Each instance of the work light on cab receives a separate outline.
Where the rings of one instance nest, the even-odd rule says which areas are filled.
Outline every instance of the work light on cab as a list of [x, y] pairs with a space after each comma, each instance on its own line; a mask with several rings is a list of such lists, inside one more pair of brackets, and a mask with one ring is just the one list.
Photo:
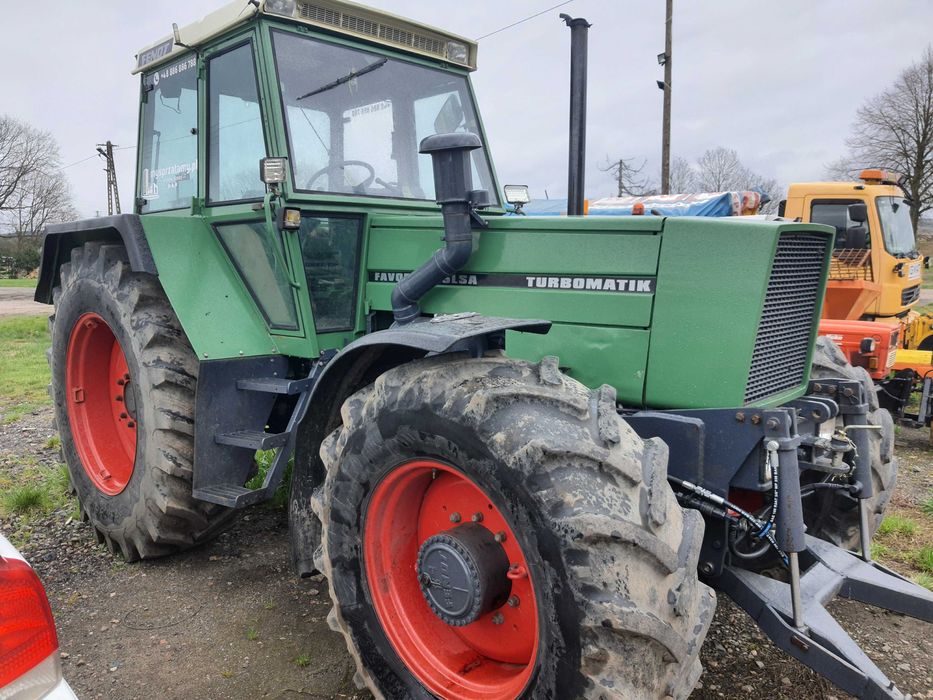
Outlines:
[[296, 6], [296, 0], [266, 0], [264, 7], [264, 12], [271, 14], [275, 14], [290, 17], [295, 16]]
[[286, 178], [286, 171], [287, 159], [282, 157], [267, 157], [260, 160], [260, 180], [267, 185], [276, 185], [284, 182]]

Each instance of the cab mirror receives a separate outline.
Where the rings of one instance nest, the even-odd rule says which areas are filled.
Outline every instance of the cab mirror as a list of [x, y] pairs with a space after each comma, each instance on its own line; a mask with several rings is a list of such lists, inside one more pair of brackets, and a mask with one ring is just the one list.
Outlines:
[[845, 239], [846, 243], [845, 247], [856, 249], [866, 249], [870, 248], [870, 236], [867, 230], [864, 226], [852, 226], [845, 233]]
[[853, 221], [859, 224], [864, 224], [868, 218], [868, 212], [867, 205], [863, 202], [859, 202], [848, 205], [848, 218]]

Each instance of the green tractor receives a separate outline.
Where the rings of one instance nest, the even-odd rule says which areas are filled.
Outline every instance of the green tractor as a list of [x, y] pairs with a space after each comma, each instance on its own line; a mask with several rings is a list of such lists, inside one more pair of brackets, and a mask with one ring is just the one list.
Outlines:
[[[129, 561], [166, 555], [204, 542], [228, 526], [243, 508], [272, 497], [294, 456], [289, 501], [290, 543], [297, 574], [325, 573], [334, 603], [329, 624], [345, 636], [360, 685], [388, 698], [685, 698], [701, 674], [698, 657], [720, 592], [736, 601], [778, 646], [856, 696], [903, 697], [822, 607], [838, 594], [931, 620], [933, 595], [871, 561], [869, 543], [894, 484], [891, 424], [868, 380], [815, 338], [834, 232], [825, 226], [778, 221], [508, 216], [469, 81], [477, 46], [464, 38], [340, 0], [241, 0], [139, 52], [135, 71], [142, 76], [135, 213], [51, 226], [45, 239], [36, 300], [56, 305], [51, 319], [53, 395], [63, 449], [83, 515], [102, 542]], [[249, 489], [259, 450], [275, 450], [261, 488]]]

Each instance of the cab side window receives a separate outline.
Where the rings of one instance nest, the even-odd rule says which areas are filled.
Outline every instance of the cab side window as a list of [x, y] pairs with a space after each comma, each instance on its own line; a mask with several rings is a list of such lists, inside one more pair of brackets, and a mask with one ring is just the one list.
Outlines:
[[835, 249], [866, 248], [865, 225], [855, 221], [849, 217], [849, 205], [856, 203], [861, 200], [827, 200], [825, 201], [815, 201], [811, 206], [810, 222], [833, 226], [836, 230]]
[[137, 189], [141, 213], [190, 207], [192, 198], [198, 196], [198, 136], [197, 61], [193, 55], [159, 68], [143, 77], [141, 153]]
[[209, 166], [208, 173], [208, 191], [210, 203], [241, 201], [261, 198], [266, 190], [259, 177], [259, 163], [266, 153], [252, 48], [250, 44], [245, 44], [210, 59], [208, 73]]

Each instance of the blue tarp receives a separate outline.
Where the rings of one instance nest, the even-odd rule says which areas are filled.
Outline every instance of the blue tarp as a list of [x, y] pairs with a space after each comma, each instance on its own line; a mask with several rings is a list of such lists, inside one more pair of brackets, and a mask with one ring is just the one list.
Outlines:
[[[612, 197], [589, 201], [588, 216], [627, 216], [633, 214], [633, 208], [639, 205], [645, 215], [721, 217], [739, 215], [743, 213], [756, 213], [760, 202], [760, 194], [754, 191], [661, 195], [634, 197]], [[546, 200], [533, 200], [522, 209], [528, 216], [546, 216], [565, 215], [567, 210], [567, 199], [550, 199]]]

